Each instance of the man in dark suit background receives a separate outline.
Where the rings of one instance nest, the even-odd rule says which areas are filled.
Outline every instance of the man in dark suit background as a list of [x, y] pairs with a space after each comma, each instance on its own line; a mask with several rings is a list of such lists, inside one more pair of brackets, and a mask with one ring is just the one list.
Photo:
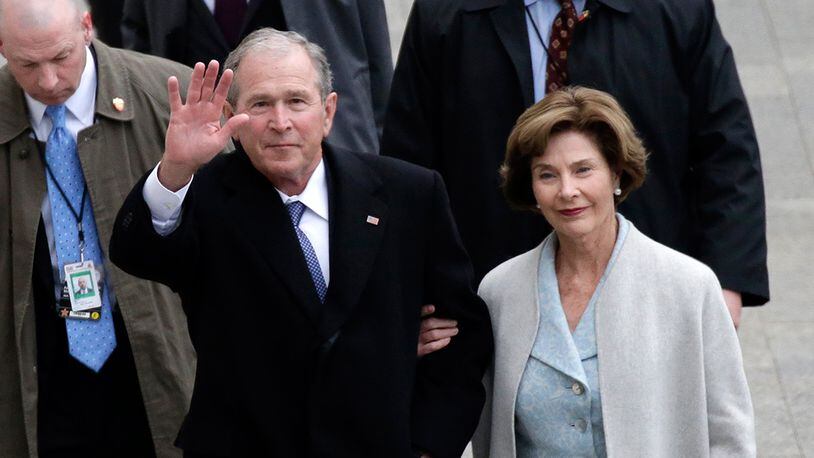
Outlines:
[[341, 2], [324, 0], [125, 0], [122, 24], [122, 39], [125, 48], [165, 57], [192, 66], [197, 62], [207, 62], [213, 58], [222, 64], [228, 53], [247, 35], [262, 27], [297, 31], [325, 49], [335, 77], [334, 86], [341, 98], [342, 108], [336, 116], [335, 125], [328, 142], [336, 146], [357, 151], [373, 153], [378, 152], [385, 107], [392, 75], [392, 62], [386, 16], [383, 0], [354, 0]]
[[[502, 261], [536, 246], [548, 232], [542, 217], [511, 211], [500, 193], [498, 169], [504, 156], [507, 137], [520, 113], [544, 96], [552, 75], [558, 84], [582, 85], [612, 93], [630, 115], [651, 153], [648, 162], [649, 174], [642, 188], [631, 195], [619, 208], [642, 232], [711, 266], [720, 280], [736, 326], [739, 321], [741, 305], [761, 305], [769, 299], [765, 231], [765, 206], [758, 146], [730, 47], [722, 35], [710, 0], [663, 0], [644, 2], [629, 0], [446, 0], [416, 0], [411, 13], [396, 68], [382, 142], [382, 152], [438, 170], [447, 182], [451, 203], [465, 245], [473, 259], [477, 280]], [[551, 39], [557, 17], [562, 21], [555, 41]], [[552, 54], [559, 65], [549, 66]]]
[[[162, 162], [134, 188], [118, 215], [111, 244], [111, 259], [130, 273], [165, 283], [180, 293], [199, 360], [193, 401], [177, 442], [188, 456], [372, 456], [409, 457], [418, 452], [435, 457], [460, 456], [477, 423], [483, 400], [481, 378], [491, 355], [491, 328], [485, 306], [471, 289], [471, 268], [455, 229], [442, 180], [437, 173], [390, 158], [355, 153], [325, 144], [337, 105], [337, 94], [331, 91], [330, 69], [322, 50], [295, 33], [263, 29], [248, 36], [229, 58], [221, 80], [216, 88], [217, 62], [195, 66], [185, 104], [180, 101], [178, 80], [169, 80], [172, 113]], [[457, 320], [460, 332], [447, 348], [416, 360], [421, 305], [434, 303], [440, 316]], [[238, 145], [236, 152], [215, 157], [232, 136]], [[225, 98], [226, 124], [218, 122]], [[235, 83], [227, 94], [234, 70]]]

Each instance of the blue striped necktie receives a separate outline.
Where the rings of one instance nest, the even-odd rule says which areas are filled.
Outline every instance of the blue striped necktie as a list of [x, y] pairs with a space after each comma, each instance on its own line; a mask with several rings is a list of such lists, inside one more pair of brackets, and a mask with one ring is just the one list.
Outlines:
[[305, 209], [305, 205], [301, 202], [296, 201], [285, 204], [290, 216], [309, 271], [311, 276], [320, 301], [324, 303], [327, 292], [327, 288], [317, 256], [311, 243], [304, 232], [299, 228], [299, 224]]

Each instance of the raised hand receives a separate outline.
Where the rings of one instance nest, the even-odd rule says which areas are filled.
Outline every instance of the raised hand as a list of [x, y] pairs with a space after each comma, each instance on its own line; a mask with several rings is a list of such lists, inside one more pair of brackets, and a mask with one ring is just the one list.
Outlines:
[[248, 114], [240, 114], [230, 117], [222, 127], [220, 121], [227, 94], [232, 82], [233, 74], [231, 70], [226, 70], [217, 82], [219, 63], [213, 59], [205, 69], [204, 63], [197, 63], [193, 69], [185, 103], [181, 99], [178, 80], [174, 76], [169, 78], [167, 83], [171, 114], [165, 141], [165, 150], [158, 173], [159, 180], [166, 188], [175, 191], [187, 184], [195, 172], [220, 152], [228, 142], [233, 132], [249, 119]]

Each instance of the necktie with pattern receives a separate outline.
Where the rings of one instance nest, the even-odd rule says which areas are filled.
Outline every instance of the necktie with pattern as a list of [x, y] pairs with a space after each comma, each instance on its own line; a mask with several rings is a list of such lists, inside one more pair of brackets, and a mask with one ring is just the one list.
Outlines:
[[295, 201], [287, 204], [286, 207], [288, 211], [303, 253], [317, 293], [319, 297], [320, 301], [324, 303], [327, 290], [327, 286], [323, 275], [314, 249], [306, 235], [299, 227], [299, 224], [305, 209], [305, 205], [301, 202]]
[[[48, 167], [47, 180], [48, 196], [52, 213], [52, 223], [60, 274], [60, 278], [64, 276], [64, 265], [80, 261], [78, 220], [81, 216], [85, 242], [85, 260], [92, 260], [98, 270], [103, 264], [103, 258], [93, 211], [89, 197], [85, 198], [86, 189], [85, 180], [77, 152], [76, 142], [65, 126], [66, 109], [64, 105], [47, 106], [46, 115], [52, 120], [52, 128], [47, 140], [45, 156]], [[100, 370], [116, 346], [116, 338], [112, 320], [108, 287], [101, 289], [102, 297], [102, 308], [101, 317], [98, 321], [66, 319], [66, 327], [70, 354], [76, 359], [96, 372]], [[95, 290], [99, 285], [91, 285]]]
[[568, 50], [572, 41], [577, 21], [577, 15], [575, 7], [572, 0], [560, 0], [562, 8], [552, 24], [552, 26], [548, 49], [548, 58], [546, 72], [546, 93], [552, 92], [568, 84], [567, 63]]

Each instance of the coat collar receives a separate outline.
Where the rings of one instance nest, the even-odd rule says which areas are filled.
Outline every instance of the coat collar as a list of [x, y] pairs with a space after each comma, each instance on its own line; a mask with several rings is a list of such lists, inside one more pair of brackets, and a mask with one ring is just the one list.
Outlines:
[[[135, 118], [131, 108], [133, 104], [133, 95], [131, 79], [127, 67], [116, 54], [112, 53], [110, 47], [97, 40], [93, 40], [91, 48], [96, 58], [97, 72], [97, 90], [95, 116], [101, 116], [120, 121], [129, 121]], [[0, 103], [4, 108], [4, 114], [0, 118], [0, 144], [4, 144], [24, 133], [30, 126], [27, 107], [23, 91], [14, 79], [7, 66], [0, 70]], [[121, 98], [124, 107], [121, 112], [115, 108], [114, 103], [115, 98]]]
[[[366, 286], [376, 259], [379, 255], [381, 242], [389, 224], [388, 206], [383, 192], [383, 184], [377, 172], [365, 163], [357, 154], [324, 145], [328, 174], [330, 212], [331, 216], [330, 229], [331, 281], [328, 294], [327, 306], [319, 331], [324, 338], [331, 338], [341, 327], [358, 304], [362, 293]], [[372, 217], [377, 224], [370, 223]]]
[[[464, 5], [464, 11], [471, 12], [490, 9], [489, 14], [496, 32], [513, 64], [523, 96], [524, 105], [528, 107], [534, 103], [534, 84], [528, 39], [528, 33], [525, 20], [524, 0], [473, 0]], [[598, 2], [622, 13], [629, 13], [632, 9], [632, 0], [589, 0], [585, 7], [588, 11], [596, 8]]]
[[[323, 144], [323, 158], [325, 162], [329, 189], [331, 279], [325, 304], [320, 303], [303, 258], [287, 212], [277, 192], [268, 180], [253, 167], [245, 152], [239, 147], [229, 159], [222, 179], [225, 185], [232, 193], [227, 203], [238, 228], [261, 254], [272, 270], [281, 277], [316, 328], [321, 339], [328, 340], [334, 337], [356, 306], [369, 278], [382, 239], [388, 224], [388, 208], [381, 194], [382, 182], [377, 173], [353, 153]], [[377, 224], [368, 223], [368, 217], [378, 218]]]
[[226, 163], [221, 179], [227, 192], [226, 205], [235, 229], [255, 248], [272, 272], [279, 276], [303, 311], [315, 327], [319, 324], [322, 307], [312, 281], [288, 213], [279, 195], [268, 179], [255, 169], [244, 150], [238, 145], [237, 149], [225, 158]]
[[536, 305], [540, 311], [540, 317], [536, 339], [531, 352], [531, 356], [568, 376], [587, 385], [587, 379], [578, 350], [572, 337], [563, 310], [554, 264], [556, 249], [556, 234], [552, 233], [544, 240], [538, 268], [538, 285], [548, 285], [535, 291]]
[[[111, 48], [95, 39], [92, 44], [92, 50], [95, 54], [97, 65], [97, 82], [96, 115], [119, 121], [132, 121], [135, 114], [132, 109], [134, 102], [131, 75], [120, 56], [112, 52]], [[122, 104], [118, 105], [116, 99], [121, 99]], [[117, 110], [117, 106], [122, 106], [122, 111]]]
[[[491, 20], [500, 40], [511, 59], [522, 91], [524, 106], [531, 106], [534, 101], [534, 85], [531, 60], [525, 16], [524, 4], [523, 0], [512, 0], [499, 5], [489, 13]], [[492, 0], [494, 4], [499, 0]], [[488, 0], [481, 0], [485, 3]]]

